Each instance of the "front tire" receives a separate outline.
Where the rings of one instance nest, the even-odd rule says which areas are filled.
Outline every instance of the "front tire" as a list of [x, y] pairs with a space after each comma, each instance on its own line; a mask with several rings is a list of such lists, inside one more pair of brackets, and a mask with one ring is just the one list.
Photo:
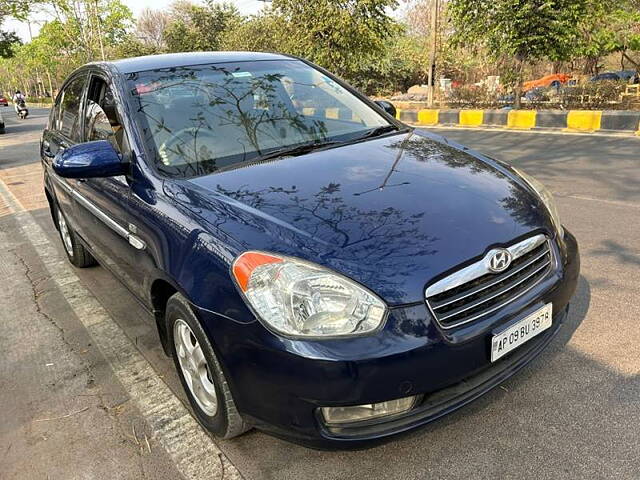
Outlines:
[[57, 205], [56, 210], [56, 218], [58, 229], [63, 246], [69, 260], [73, 265], [79, 268], [85, 268], [96, 265], [96, 261], [89, 251], [79, 242], [75, 233], [68, 223], [60, 208]]
[[169, 344], [177, 372], [197, 419], [206, 430], [219, 437], [226, 439], [238, 436], [250, 429], [238, 412], [221, 365], [205, 332], [186, 299], [180, 293], [176, 293], [168, 300], [165, 317]]

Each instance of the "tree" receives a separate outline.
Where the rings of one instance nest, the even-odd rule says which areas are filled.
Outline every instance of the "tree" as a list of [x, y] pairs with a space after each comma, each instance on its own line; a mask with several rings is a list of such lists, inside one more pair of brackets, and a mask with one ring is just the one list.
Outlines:
[[136, 22], [136, 31], [138, 39], [143, 43], [156, 50], [160, 51], [166, 47], [165, 37], [165, 33], [172, 20], [171, 14], [169, 12], [144, 8]]
[[236, 28], [227, 30], [222, 37], [222, 47], [225, 50], [238, 51], [244, 51], [287, 52], [286, 37], [284, 33], [286, 29], [286, 23], [282, 17], [277, 15], [270, 11], [266, 11], [265, 13], [245, 19], [236, 26]]
[[385, 53], [388, 42], [403, 30], [398, 23], [387, 14], [387, 10], [397, 6], [396, 0], [273, 0], [272, 4], [273, 14], [282, 17], [284, 29], [283, 33], [287, 52], [307, 58], [338, 74], [356, 83], [369, 68], [372, 62]]
[[119, 0], [49, 0], [48, 4], [52, 8], [59, 26], [58, 33], [62, 35], [65, 46], [75, 54], [84, 63], [98, 59], [107, 60], [109, 47], [123, 40], [127, 35], [127, 31], [132, 24], [133, 17], [131, 11]]
[[165, 41], [169, 50], [173, 52], [190, 51], [215, 51], [221, 48], [223, 35], [228, 31], [233, 30], [242, 22], [242, 18], [238, 11], [231, 3], [215, 3], [211, 0], [207, 0], [204, 6], [196, 5], [184, 1], [173, 4], [172, 13], [177, 19], [169, 24], [164, 32]]
[[96, 60], [111, 58], [118, 55], [118, 47], [127, 39], [127, 31], [131, 26], [132, 15], [128, 8], [117, 0], [49, 0], [48, 4], [56, 18], [43, 25], [38, 35], [29, 43], [17, 46], [14, 50], [14, 58], [0, 59], [0, 83], [13, 89], [18, 88], [29, 92], [33, 95], [41, 95], [47, 92], [53, 94], [60, 84], [71, 72], [84, 63]]
[[580, 37], [579, 26], [589, 12], [591, 0], [449, 0], [449, 13], [455, 29], [454, 38], [457, 44], [469, 46], [483, 46], [495, 60], [509, 55], [515, 61], [511, 81], [514, 85], [515, 109], [520, 107], [521, 88], [523, 67], [527, 63], [545, 59], [552, 61], [567, 59], [575, 52], [574, 48]]
[[18, 46], [22, 44], [21, 40], [14, 32], [10, 32], [0, 31], [0, 57], [5, 58], [10, 58], [15, 55], [15, 51]]
[[585, 57], [584, 73], [598, 74], [600, 60], [607, 55], [614, 53], [620, 53], [621, 68], [624, 69], [627, 61], [636, 69], [640, 68], [639, 61], [630, 56], [630, 51], [640, 51], [640, 6], [637, 1], [624, 0], [620, 2], [612, 3], [604, 2], [596, 4], [581, 26], [582, 37], [576, 47], [576, 56]]
[[22, 20], [26, 18], [30, 8], [41, 2], [36, 0], [0, 0], [0, 21], [6, 17], [12, 16], [20, 20]]

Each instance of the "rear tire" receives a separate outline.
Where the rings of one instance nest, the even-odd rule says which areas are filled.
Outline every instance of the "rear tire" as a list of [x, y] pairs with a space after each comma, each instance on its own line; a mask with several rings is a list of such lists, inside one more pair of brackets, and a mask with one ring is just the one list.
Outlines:
[[180, 293], [176, 293], [168, 300], [165, 317], [169, 347], [181, 382], [197, 419], [202, 426], [217, 437], [228, 439], [238, 436], [250, 429], [238, 412], [224, 373], [207, 335], [192, 310], [188, 302]]
[[64, 249], [70, 262], [75, 266], [79, 268], [85, 268], [93, 266], [97, 264], [97, 262], [91, 254], [79, 241], [75, 233], [70, 226], [60, 208], [56, 205], [56, 213], [55, 217], [57, 222], [57, 226]]

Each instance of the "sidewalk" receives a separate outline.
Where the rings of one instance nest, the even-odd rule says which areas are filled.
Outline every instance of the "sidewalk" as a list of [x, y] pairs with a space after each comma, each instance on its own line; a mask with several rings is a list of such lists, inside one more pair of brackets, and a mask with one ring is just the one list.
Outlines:
[[58, 247], [55, 231], [45, 232], [35, 220], [49, 221], [46, 201], [42, 195], [40, 167], [37, 163], [0, 171], [0, 246], [0, 272], [4, 287], [0, 291], [0, 351], [5, 352], [0, 367], [0, 403], [3, 407], [0, 429], [0, 461], [3, 479], [44, 478], [228, 478], [241, 478], [238, 472], [196, 423], [187, 410], [91, 294], [84, 288]]

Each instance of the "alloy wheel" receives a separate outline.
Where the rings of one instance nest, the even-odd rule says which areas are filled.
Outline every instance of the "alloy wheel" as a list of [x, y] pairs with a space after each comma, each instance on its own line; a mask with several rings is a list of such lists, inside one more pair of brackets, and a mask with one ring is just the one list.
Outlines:
[[209, 366], [201, 346], [188, 324], [183, 319], [177, 319], [174, 324], [173, 333], [175, 349], [184, 379], [191, 393], [198, 405], [207, 415], [212, 417], [216, 414], [218, 407], [218, 402], [215, 387]]
[[57, 215], [59, 228], [64, 247], [69, 256], [73, 257], [73, 246], [70, 232], [67, 224], [62, 212], [58, 208]]

